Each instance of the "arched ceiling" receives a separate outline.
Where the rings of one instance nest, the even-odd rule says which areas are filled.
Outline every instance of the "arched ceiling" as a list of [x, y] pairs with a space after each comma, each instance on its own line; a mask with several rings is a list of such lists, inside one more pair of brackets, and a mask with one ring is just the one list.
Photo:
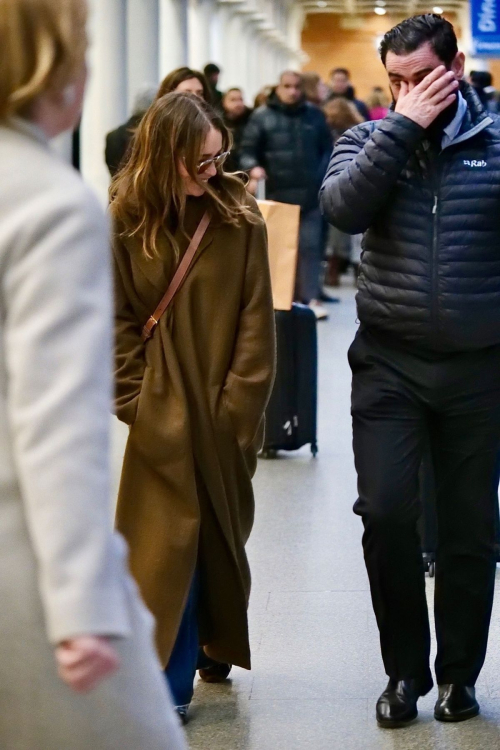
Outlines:
[[460, 13], [467, 4], [467, 0], [423, 0], [301, 0], [306, 13], [332, 13], [353, 16], [369, 14], [373, 14], [375, 7], [383, 8], [389, 15], [397, 17], [409, 17], [416, 14], [430, 12], [435, 8], [445, 13]]

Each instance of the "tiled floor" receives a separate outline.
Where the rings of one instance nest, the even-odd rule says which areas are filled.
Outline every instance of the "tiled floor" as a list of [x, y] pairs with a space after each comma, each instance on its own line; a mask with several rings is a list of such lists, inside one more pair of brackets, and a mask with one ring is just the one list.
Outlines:
[[[221, 686], [198, 685], [187, 734], [193, 750], [500, 750], [500, 596], [494, 617], [488, 659], [477, 691], [484, 711], [481, 717], [461, 725], [443, 726], [432, 719], [435, 691], [420, 702], [420, 720], [410, 728], [390, 732], [378, 729], [374, 720], [374, 704], [386, 681], [379, 654], [378, 636], [371, 608], [366, 575], [360, 547], [361, 523], [350, 511], [357, 491], [351, 448], [349, 405], [350, 376], [345, 355], [356, 328], [353, 290], [344, 289], [342, 304], [331, 308], [331, 321], [320, 325], [320, 454], [314, 461], [306, 450], [271, 461], [261, 461], [256, 481], [257, 519], [249, 547], [254, 583], [250, 614], [253, 655], [253, 672], [234, 670], [231, 682]], [[432, 581], [428, 582], [430, 599], [432, 595]]]

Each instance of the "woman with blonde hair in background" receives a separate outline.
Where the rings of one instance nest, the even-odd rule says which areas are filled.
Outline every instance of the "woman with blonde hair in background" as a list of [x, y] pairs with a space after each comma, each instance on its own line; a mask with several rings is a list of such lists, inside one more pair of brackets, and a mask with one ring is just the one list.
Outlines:
[[153, 620], [142, 603], [126, 567], [125, 543], [110, 529], [110, 439], [109, 402], [111, 394], [111, 274], [106, 224], [97, 200], [75, 172], [51, 152], [48, 139], [74, 127], [80, 116], [86, 77], [86, 6], [82, 0], [0, 0], [0, 276], [2, 307], [0, 318], [0, 693], [0, 747], [4, 750], [117, 750], [179, 750], [185, 746], [161, 677], [152, 640]]
[[[132, 569], [148, 606], [157, 618], [157, 645], [179, 714], [186, 720], [197, 666], [206, 682], [223, 681], [233, 665], [250, 668], [247, 608], [250, 591], [250, 574], [245, 548], [255, 517], [252, 481], [263, 436], [263, 417], [273, 381], [275, 351], [274, 321], [265, 225], [255, 203], [238, 177], [223, 173], [223, 164], [231, 147], [231, 138], [220, 116], [202, 100], [188, 94], [170, 94], [156, 101], [137, 130], [130, 159], [111, 187], [111, 212], [114, 219], [116, 278], [116, 334], [117, 416], [130, 427], [118, 503], [117, 524], [130, 544]], [[202, 663], [198, 661], [199, 645], [204, 647]]]
[[303, 72], [302, 77], [303, 89], [306, 100], [316, 106], [321, 107], [328, 95], [328, 89], [326, 85], [318, 74], [313, 72]]
[[375, 120], [384, 119], [388, 114], [390, 103], [389, 97], [386, 91], [381, 87], [374, 87], [366, 103], [369, 109], [370, 119]]
[[364, 122], [363, 118], [359, 113], [354, 104], [348, 100], [342, 97], [337, 97], [326, 102], [323, 108], [328, 124], [332, 132], [334, 143], [349, 129]]
[[254, 103], [254, 110], [266, 105], [269, 98], [273, 92], [276, 87], [271, 85], [266, 85], [258, 92], [255, 98]]

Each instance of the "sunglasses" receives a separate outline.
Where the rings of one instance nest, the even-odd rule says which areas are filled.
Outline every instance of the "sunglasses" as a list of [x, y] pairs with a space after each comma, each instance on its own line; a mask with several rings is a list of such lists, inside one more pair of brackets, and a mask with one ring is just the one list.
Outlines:
[[212, 164], [218, 169], [222, 167], [225, 162], [230, 154], [230, 150], [226, 152], [222, 153], [217, 156], [201, 162], [197, 166], [197, 171], [199, 175], [203, 174], [209, 169]]

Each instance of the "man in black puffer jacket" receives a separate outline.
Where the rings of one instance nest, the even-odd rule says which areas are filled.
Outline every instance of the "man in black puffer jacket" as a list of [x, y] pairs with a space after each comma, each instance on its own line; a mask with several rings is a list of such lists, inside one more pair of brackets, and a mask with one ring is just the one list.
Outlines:
[[321, 110], [305, 101], [303, 94], [301, 75], [289, 71], [282, 75], [279, 85], [268, 101], [267, 105], [255, 111], [245, 129], [241, 145], [240, 168], [249, 172], [251, 178], [256, 180], [267, 179], [266, 196], [270, 200], [302, 206], [299, 246], [299, 261], [296, 296], [299, 301], [311, 304], [318, 316], [325, 317], [317, 303], [320, 296], [320, 275], [323, 247], [323, 222], [318, 202], [318, 191], [326, 171], [333, 145], [331, 133]]
[[321, 203], [326, 218], [340, 230], [353, 234], [366, 232], [357, 299], [360, 329], [348, 355], [353, 373], [352, 411], [359, 498], [354, 511], [363, 518], [365, 555], [385, 666], [390, 682], [377, 705], [377, 720], [385, 727], [405, 725], [417, 716], [417, 699], [433, 687], [429, 666], [430, 634], [417, 521], [421, 511], [417, 497], [418, 472], [426, 442], [431, 441], [437, 479], [437, 508], [439, 524], [436, 576], [437, 681], [440, 689], [434, 717], [443, 721], [462, 721], [480, 712], [473, 690], [485, 658], [495, 579], [495, 504], [498, 500], [496, 468], [500, 443], [500, 120], [484, 111], [474, 91], [463, 82], [464, 58], [458, 51], [454, 28], [440, 16], [428, 15], [407, 20], [386, 34], [380, 49], [395, 101], [394, 109], [384, 121], [357, 126], [338, 141], [322, 190]]

